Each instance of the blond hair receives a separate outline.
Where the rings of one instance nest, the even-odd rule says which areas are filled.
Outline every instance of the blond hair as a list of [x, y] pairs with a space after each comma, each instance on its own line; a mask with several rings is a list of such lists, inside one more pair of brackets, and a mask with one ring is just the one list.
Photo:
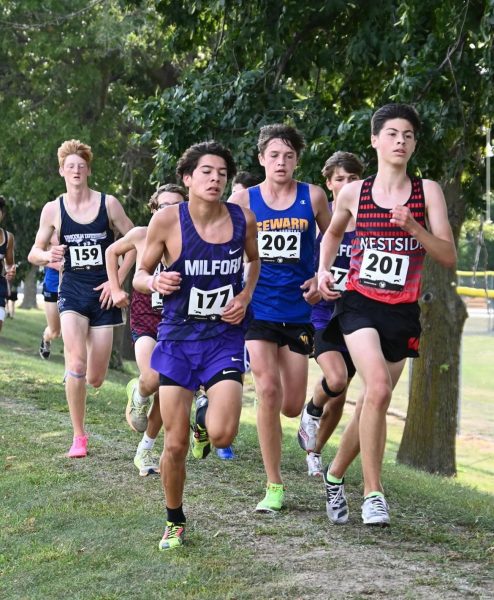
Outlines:
[[63, 167], [65, 160], [67, 156], [75, 154], [85, 160], [88, 166], [90, 166], [93, 156], [91, 148], [89, 145], [82, 143], [80, 140], [73, 139], [64, 141], [58, 149], [57, 154], [60, 167]]

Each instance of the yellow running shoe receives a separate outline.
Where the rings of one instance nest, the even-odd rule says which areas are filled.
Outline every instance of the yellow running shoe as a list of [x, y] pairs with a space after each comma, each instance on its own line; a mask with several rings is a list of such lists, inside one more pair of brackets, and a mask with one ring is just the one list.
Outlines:
[[266, 489], [266, 494], [263, 500], [256, 506], [256, 512], [265, 513], [276, 513], [282, 509], [284, 497], [284, 488], [283, 484], [268, 483]]
[[184, 542], [185, 530], [185, 523], [173, 523], [167, 520], [165, 531], [163, 537], [159, 543], [159, 550], [162, 551], [176, 548], [182, 546]]

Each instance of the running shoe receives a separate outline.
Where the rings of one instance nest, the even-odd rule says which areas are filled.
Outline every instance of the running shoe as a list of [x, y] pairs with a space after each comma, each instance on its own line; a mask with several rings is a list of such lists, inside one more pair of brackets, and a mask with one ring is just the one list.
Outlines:
[[140, 403], [137, 398], [138, 379], [134, 378], [127, 383], [126, 390], [128, 400], [126, 408], [126, 419], [130, 427], [135, 431], [141, 433], [146, 431], [148, 420], [147, 414], [150, 408], [152, 397], [147, 398], [144, 403]]
[[258, 504], [255, 510], [261, 513], [275, 513], [281, 510], [283, 506], [284, 494], [284, 488], [283, 484], [267, 483], [265, 498], [260, 502]]
[[184, 542], [185, 532], [185, 523], [173, 523], [167, 520], [165, 531], [163, 537], [159, 543], [159, 550], [162, 551], [176, 548], [182, 546]]
[[49, 359], [51, 351], [51, 342], [47, 342], [45, 341], [43, 336], [42, 336], [40, 345], [39, 350], [39, 354], [41, 358], [46, 360]]
[[362, 505], [362, 517], [364, 525], [372, 525], [386, 527], [390, 525], [389, 508], [384, 496], [379, 495], [366, 498]]
[[323, 474], [326, 492], [326, 511], [330, 521], [335, 524], [343, 524], [347, 523], [349, 514], [347, 501], [344, 488], [344, 481], [340, 484], [332, 483], [327, 480], [327, 472], [326, 468], [323, 472]]
[[320, 417], [314, 417], [308, 414], [306, 404], [302, 412], [300, 424], [298, 432], [298, 439], [300, 447], [307, 452], [312, 451], [316, 445], [316, 438], [320, 423]]
[[135, 455], [134, 460], [134, 464], [139, 471], [139, 474], [142, 478], [151, 474], [160, 474], [159, 457], [154, 454], [151, 450], [141, 450], [138, 448]]
[[207, 457], [211, 450], [211, 446], [208, 434], [206, 429], [201, 427], [196, 423], [193, 428], [192, 447], [192, 454], [194, 458], [199, 459], [203, 459]]
[[88, 435], [81, 436], [74, 436], [72, 445], [67, 454], [67, 457], [72, 458], [81, 458], [87, 456], [87, 449]]
[[236, 456], [233, 450], [232, 446], [229, 446], [225, 448], [217, 448], [216, 451], [218, 457], [223, 460], [231, 460], [235, 458]]
[[308, 469], [308, 475], [310, 476], [321, 477], [323, 474], [323, 467], [321, 459], [321, 454], [313, 452], [308, 452], [306, 458], [307, 465]]

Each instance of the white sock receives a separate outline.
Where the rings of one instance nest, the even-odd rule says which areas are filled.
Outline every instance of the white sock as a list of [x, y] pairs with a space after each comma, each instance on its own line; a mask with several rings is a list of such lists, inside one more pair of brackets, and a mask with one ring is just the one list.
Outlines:
[[142, 396], [139, 391], [139, 386], [136, 386], [135, 391], [135, 397], [138, 403], [138, 404], [142, 405], [146, 403], [148, 400], [148, 396]]
[[145, 432], [143, 436], [143, 437], [140, 443], [139, 442], [138, 450], [152, 450], [154, 446], [155, 440], [155, 438], [150, 438]]

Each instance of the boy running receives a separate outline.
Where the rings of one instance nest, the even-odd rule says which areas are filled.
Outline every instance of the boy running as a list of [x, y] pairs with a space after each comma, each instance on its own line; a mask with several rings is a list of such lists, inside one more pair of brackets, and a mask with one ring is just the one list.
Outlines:
[[[133, 463], [139, 471], [139, 475], [143, 477], [154, 473], [159, 474], [159, 460], [153, 452], [155, 441], [162, 425], [158, 398], [159, 374], [150, 367], [151, 354], [156, 344], [158, 326], [161, 320], [162, 298], [158, 293], [144, 294], [135, 290], [132, 295], [130, 310], [131, 333], [134, 344], [136, 362], [140, 373], [139, 378], [130, 380], [127, 386], [127, 396], [126, 419], [132, 429], [144, 434], [137, 448]], [[128, 295], [121, 287], [118, 276], [118, 258], [130, 252], [136, 251], [136, 267], [139, 268], [145, 245], [147, 227], [134, 227], [122, 238], [113, 243], [106, 251], [106, 267], [114, 305], [121, 308], [128, 306]], [[166, 207], [181, 203], [187, 199], [185, 189], [178, 185], [167, 184], [159, 187], [151, 197], [149, 205], [152, 214]], [[160, 261], [157, 267], [157, 274], [163, 269]]]
[[[186, 519], [182, 507], [185, 478], [185, 464], [189, 443], [190, 414], [194, 391], [202, 385], [208, 394], [209, 405], [203, 420], [211, 442], [220, 449], [229, 446], [237, 433], [242, 403], [242, 374], [244, 370], [244, 327], [246, 314], [259, 273], [255, 218], [249, 210], [221, 202], [228, 178], [235, 174], [235, 164], [230, 152], [218, 143], [212, 141], [194, 145], [184, 152], [177, 166], [177, 172], [189, 192], [189, 202], [166, 208], [153, 216], [149, 224], [146, 245], [140, 268], [134, 279], [134, 288], [144, 293], [157, 292], [164, 295], [162, 319], [158, 332], [158, 342], [152, 354], [151, 366], [160, 373], [160, 406], [166, 441], [160, 464], [166, 502], [167, 520], [164, 536], [159, 544], [160, 550], [172, 549], [183, 545]], [[163, 257], [168, 266], [166, 273], [155, 274], [155, 268]], [[250, 267], [244, 287], [242, 280], [244, 254]]]
[[[87, 455], [88, 434], [85, 430], [86, 382], [96, 388], [101, 386], [105, 378], [110, 358], [113, 338], [113, 327], [123, 323], [121, 310], [113, 306], [105, 266], [105, 250], [114, 240], [115, 232], [125, 235], [132, 227], [132, 223], [115, 197], [89, 188], [88, 179], [91, 174], [92, 151], [88, 145], [73, 139], [64, 142], [58, 149], [59, 173], [65, 182], [66, 192], [57, 199], [47, 203], [42, 210], [39, 229], [28, 259], [33, 264], [44, 266], [55, 261], [62, 264], [58, 303], [65, 357], [65, 389], [73, 430], [73, 443], [66, 456], [77, 459]], [[119, 271], [120, 282], [124, 280], [132, 263], [126, 257]], [[48, 248], [54, 232], [60, 243]]]
[[[340, 421], [343, 411], [348, 386], [355, 373], [355, 368], [345, 344], [333, 344], [323, 339], [323, 333], [329, 322], [334, 308], [334, 302], [322, 300], [313, 306], [312, 315], [312, 323], [315, 329], [314, 342], [314, 356], [323, 373], [323, 377], [315, 386], [312, 398], [303, 410], [298, 435], [299, 444], [307, 453], [306, 459], [309, 476], [322, 476], [323, 472], [321, 453], [324, 446], [331, 436]], [[353, 153], [338, 151], [327, 160], [322, 170], [322, 174], [325, 179], [327, 188], [333, 194], [332, 211], [335, 210], [338, 194], [346, 183], [359, 180], [363, 171], [363, 165]], [[332, 270], [338, 282], [338, 288], [343, 291], [349, 267], [351, 246], [354, 236], [355, 224], [352, 218], [347, 227]], [[317, 237], [316, 265], [319, 260], [319, 248], [322, 235]]]
[[[366, 179], [348, 184], [340, 193], [331, 225], [322, 240], [319, 273], [319, 288], [324, 300], [337, 300], [334, 316], [325, 334], [334, 343], [341, 341], [338, 334], [341, 330], [355, 366], [364, 384], [364, 392], [345, 431], [335, 458], [325, 474], [328, 518], [335, 523], [345, 523], [349, 517], [343, 482], [345, 472], [360, 450], [364, 483], [363, 524], [387, 526], [390, 522], [388, 505], [384, 497], [381, 475], [386, 436], [386, 412], [391, 400], [392, 391], [399, 378], [407, 357], [418, 357], [420, 329], [418, 302], [423, 262], [426, 253], [446, 268], [454, 269], [456, 262], [456, 252], [442, 189], [436, 182], [407, 175], [407, 165], [416, 146], [416, 137], [420, 127], [419, 115], [412, 106], [401, 104], [387, 104], [374, 113], [371, 123], [371, 143], [377, 153], [378, 167], [377, 174]], [[342, 237], [352, 217], [356, 223], [356, 233], [352, 248], [350, 268], [345, 291], [341, 294], [335, 287], [335, 277], [329, 269], [334, 263]]]
[[265, 171], [265, 180], [259, 185], [232, 195], [231, 202], [250, 209], [256, 214], [259, 251], [262, 264], [259, 280], [252, 301], [254, 317], [245, 337], [259, 403], [257, 413], [257, 429], [267, 480], [266, 495], [256, 508], [256, 512], [273, 513], [283, 508], [284, 490], [281, 470], [282, 435], [281, 414], [293, 418], [300, 414], [306, 398], [308, 371], [308, 358], [313, 346], [313, 328], [311, 322], [311, 307], [309, 303], [319, 300], [314, 264], [314, 251], [316, 222], [323, 233], [329, 224], [330, 216], [326, 194], [321, 187], [295, 180], [293, 175], [305, 143], [302, 133], [290, 126], [276, 124], [263, 127], [258, 138], [259, 160]]

